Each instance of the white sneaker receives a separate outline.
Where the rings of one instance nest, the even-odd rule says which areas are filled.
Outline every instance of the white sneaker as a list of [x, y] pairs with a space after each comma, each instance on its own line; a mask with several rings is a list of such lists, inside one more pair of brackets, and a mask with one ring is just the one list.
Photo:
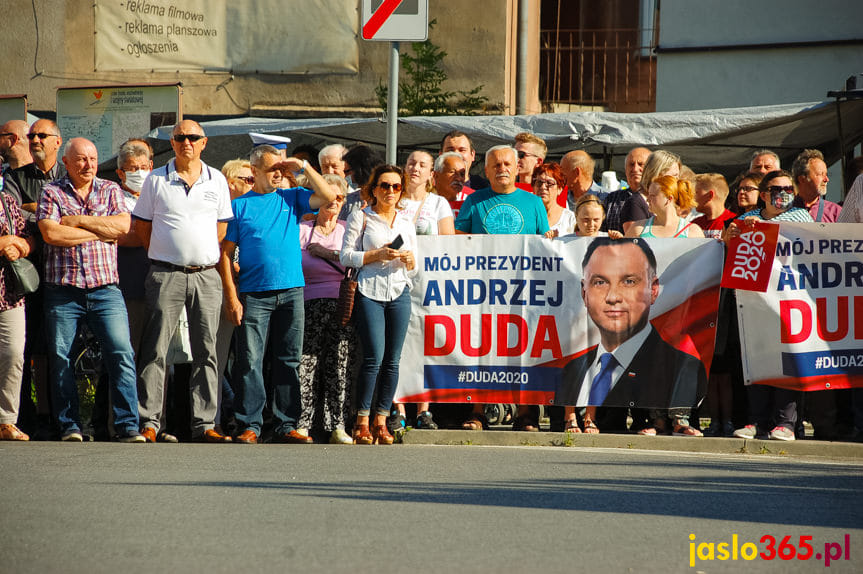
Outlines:
[[793, 431], [783, 426], [776, 426], [769, 434], [769, 438], [774, 440], [791, 441], [795, 441], [795, 435]]
[[76, 431], [72, 431], [67, 433], [62, 436], [61, 440], [65, 442], [83, 442], [83, 437], [81, 433]]
[[332, 431], [329, 441], [330, 444], [353, 444], [353, 440], [351, 436], [346, 433], [343, 429], [338, 428]]
[[748, 439], [754, 439], [757, 433], [757, 429], [755, 425], [750, 424], [741, 428], [734, 430], [733, 435], [734, 437]]

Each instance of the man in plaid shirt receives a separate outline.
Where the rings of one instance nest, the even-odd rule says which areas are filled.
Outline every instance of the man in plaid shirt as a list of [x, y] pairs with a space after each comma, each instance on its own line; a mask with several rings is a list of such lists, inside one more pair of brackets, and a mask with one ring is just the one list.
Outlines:
[[116, 183], [96, 178], [98, 159], [95, 144], [83, 138], [73, 138], [66, 145], [62, 159], [68, 174], [45, 186], [40, 197], [37, 212], [38, 225], [46, 244], [44, 256], [45, 309], [54, 410], [64, 441], [81, 442], [82, 438], [72, 351], [73, 343], [80, 324], [85, 322], [98, 339], [111, 388], [115, 438], [123, 442], [146, 442], [139, 432], [135, 365], [124, 301], [118, 286], [116, 239], [129, 231], [131, 219], [120, 188]]

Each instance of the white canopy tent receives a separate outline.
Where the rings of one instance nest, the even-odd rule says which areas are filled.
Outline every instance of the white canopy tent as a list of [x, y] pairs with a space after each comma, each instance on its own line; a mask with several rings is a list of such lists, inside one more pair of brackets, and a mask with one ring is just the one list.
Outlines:
[[[593, 112], [515, 116], [479, 116], [407, 117], [399, 119], [398, 144], [401, 158], [414, 149], [424, 149], [436, 153], [443, 135], [452, 130], [460, 130], [470, 135], [479, 154], [494, 145], [511, 142], [514, 135], [523, 131], [531, 132], [547, 141], [551, 160], [575, 149], [583, 149], [597, 159], [599, 168], [623, 172], [625, 156], [631, 148], [638, 146], [664, 149], [680, 154], [686, 164], [696, 172], [713, 171], [732, 177], [747, 166], [752, 152], [763, 147], [775, 151], [786, 166], [803, 148], [816, 148], [823, 152], [829, 165], [840, 159], [843, 149], [850, 150], [863, 140], [863, 100], [850, 100], [710, 110], [632, 114]], [[338, 142], [347, 145], [360, 142], [383, 148], [386, 140], [386, 124], [384, 120], [334, 118], [293, 120], [247, 117], [201, 123], [210, 140], [203, 159], [215, 167], [232, 158], [246, 156], [251, 148], [250, 131], [290, 136], [294, 145], [309, 144], [317, 146]], [[159, 140], [169, 140], [171, 128], [163, 127], [151, 132], [150, 137]], [[840, 144], [837, 126], [837, 106], [841, 106], [841, 120], [844, 148]], [[171, 150], [158, 146], [168, 158]], [[479, 158], [473, 171], [481, 168]]]

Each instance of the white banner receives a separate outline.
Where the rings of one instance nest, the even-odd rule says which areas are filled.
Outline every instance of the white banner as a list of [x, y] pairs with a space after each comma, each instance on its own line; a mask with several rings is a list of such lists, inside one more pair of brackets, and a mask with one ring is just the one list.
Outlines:
[[775, 260], [766, 293], [737, 290], [737, 297], [741, 344], [744, 356], [744, 377], [747, 384], [757, 383], [802, 390], [820, 390], [863, 386], [863, 238], [863, 224], [780, 223]]
[[[713, 350], [722, 262], [722, 245], [715, 240], [649, 239], [635, 245], [632, 240], [615, 241], [615, 250], [622, 244], [632, 251], [634, 269], [615, 264], [629, 260], [607, 246], [596, 247], [589, 259], [593, 276], [603, 275], [614, 293], [637, 286], [650, 299], [651, 287], [644, 284], [647, 268], [652, 268], [647, 251], [655, 257], [655, 290], [651, 301], [632, 302], [627, 296], [604, 295], [599, 307], [584, 305], [582, 289], [583, 261], [594, 239], [571, 236], [553, 240], [528, 235], [418, 236], [418, 271], [412, 291], [413, 313], [404, 349], [397, 402], [467, 402], [537, 404], [576, 404], [585, 374], [578, 371], [580, 362], [593, 356], [609, 327], [598, 328], [604, 319], [597, 314], [625, 314], [632, 324], [642, 319], [640, 334], [630, 337], [640, 345], [631, 351], [636, 357], [618, 358], [622, 367], [603, 406], [621, 405], [646, 407], [693, 406], [703, 394]], [[640, 367], [645, 352], [652, 365]], [[594, 268], [611, 262], [613, 269]]]
[[231, 2], [226, 0], [95, 0], [95, 59], [97, 71], [118, 70], [216, 70], [257, 73], [294, 74], [355, 73], [358, 68], [358, 14], [356, 0], [256, 0], [252, 2]]

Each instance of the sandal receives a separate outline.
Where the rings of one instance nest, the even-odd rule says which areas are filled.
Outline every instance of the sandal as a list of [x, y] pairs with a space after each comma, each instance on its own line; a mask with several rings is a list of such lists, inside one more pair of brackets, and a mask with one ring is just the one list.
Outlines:
[[516, 417], [513, 423], [513, 430], [516, 431], [537, 432], [540, 430], [538, 421], [528, 415], [523, 415]]
[[374, 438], [369, 429], [369, 424], [360, 424], [353, 427], [352, 436], [354, 444], [363, 445], [372, 445]]
[[487, 417], [481, 413], [471, 413], [470, 417], [462, 425], [463, 430], [477, 431], [490, 429]]
[[381, 425], [373, 425], [372, 432], [373, 440], [372, 444], [385, 445], [392, 445], [395, 439], [388, 429], [386, 424]]
[[695, 428], [688, 425], [678, 425], [674, 427], [673, 436], [699, 437], [703, 437], [703, 433], [699, 430]]
[[637, 432], [638, 435], [645, 436], [653, 436], [653, 437], [657, 436], [657, 431], [655, 428], [651, 427], [645, 427]]
[[14, 424], [0, 424], [0, 440], [21, 441], [29, 441], [29, 436], [16, 427]]
[[600, 431], [596, 425], [592, 420], [584, 420], [584, 432], [587, 434], [600, 434]]
[[576, 419], [571, 419], [566, 421], [565, 422], [565, 427], [564, 432], [574, 434], [578, 434], [583, 432], [579, 427]]

